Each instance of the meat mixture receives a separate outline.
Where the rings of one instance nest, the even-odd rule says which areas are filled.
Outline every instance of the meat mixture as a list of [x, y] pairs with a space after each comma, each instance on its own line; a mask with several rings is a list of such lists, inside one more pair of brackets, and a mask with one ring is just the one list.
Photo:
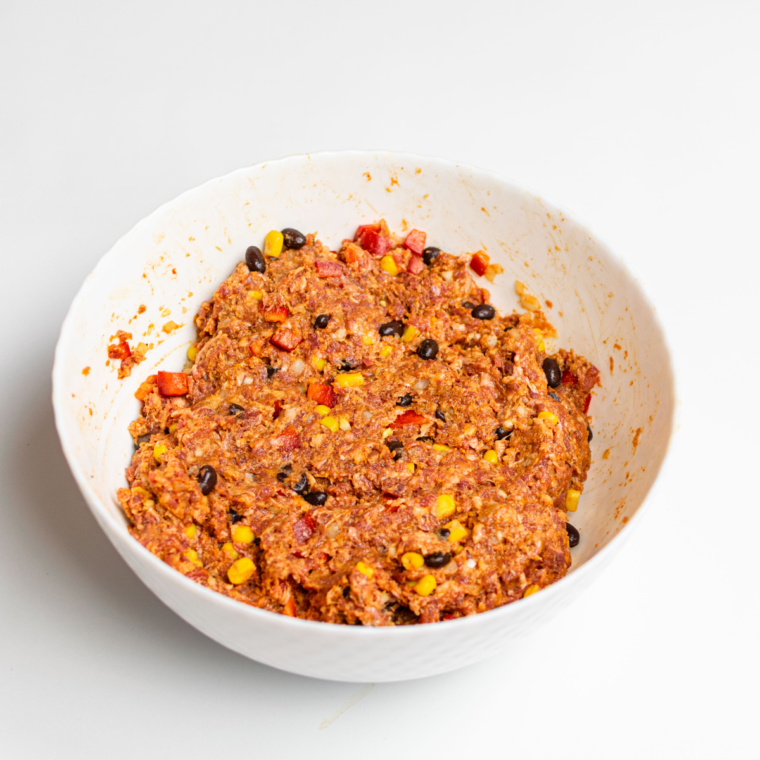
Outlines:
[[425, 233], [415, 230], [404, 238], [392, 236], [383, 221], [358, 228], [355, 240], [345, 240], [337, 253], [294, 229], [268, 233], [263, 252], [254, 246], [196, 316], [197, 334], [184, 372], [160, 372], [140, 385], [141, 416], [129, 426], [137, 448], [126, 474], [129, 487], [118, 491], [133, 536], [158, 557], [199, 584], [256, 607], [306, 619], [345, 624], [394, 625], [435, 622], [494, 609], [538, 591], [566, 574], [579, 533], [567, 523], [567, 512], [576, 509], [590, 463], [588, 407], [599, 371], [571, 350], [548, 350], [554, 332], [539, 309], [501, 316], [469, 272], [485, 273], [489, 257], [481, 252], [456, 256], [425, 245]]

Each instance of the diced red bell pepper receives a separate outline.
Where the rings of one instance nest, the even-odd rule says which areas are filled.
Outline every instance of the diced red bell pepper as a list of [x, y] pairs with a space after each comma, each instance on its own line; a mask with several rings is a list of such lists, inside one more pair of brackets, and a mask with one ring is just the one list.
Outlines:
[[131, 350], [129, 345], [125, 340], [117, 344], [108, 346], [108, 355], [109, 359], [118, 360], [123, 360], [129, 358], [131, 355]]
[[352, 242], [361, 242], [362, 239], [366, 231], [377, 231], [381, 228], [379, 224], [374, 224], [370, 225], [360, 225], [357, 229]]
[[590, 406], [592, 396], [589, 393], [586, 397], [584, 404], [584, 414], [587, 414]]
[[265, 342], [264, 340], [256, 340], [251, 342], [249, 347], [252, 356], [257, 356], [260, 354]]
[[482, 251], [479, 251], [473, 255], [470, 262], [470, 267], [480, 276], [484, 275], [490, 262], [490, 257]]
[[157, 375], [150, 375], [140, 386], [134, 395], [138, 400], [143, 401], [151, 394], [156, 386], [157, 380]]
[[406, 238], [403, 245], [408, 250], [417, 256], [422, 256], [425, 247], [426, 237], [426, 233], [415, 229], [413, 229]]
[[363, 257], [364, 253], [362, 249], [358, 246], [351, 244], [344, 249], [343, 254], [346, 263], [350, 265], [358, 263]]
[[285, 605], [282, 614], [286, 616], [292, 617], [296, 617], [296, 608], [294, 599], [292, 595], [291, 595]]
[[339, 277], [343, 274], [344, 270], [343, 264], [337, 261], [321, 260], [316, 260], [314, 263], [319, 277], [324, 278]]
[[159, 371], [157, 375], [157, 383], [159, 391], [163, 396], [180, 396], [188, 393], [188, 377], [185, 373], [167, 372]]
[[316, 527], [315, 521], [311, 515], [307, 513], [293, 525], [293, 533], [295, 538], [298, 543], [305, 543], [312, 536], [315, 531]]
[[407, 411], [398, 416], [389, 426], [395, 429], [407, 425], [414, 424], [418, 425], [426, 421], [426, 418], [413, 410], [407, 410]]
[[288, 327], [282, 325], [270, 339], [270, 342], [277, 347], [281, 349], [289, 352], [293, 350], [302, 342], [303, 338]]
[[284, 452], [288, 452], [292, 451], [300, 446], [300, 438], [296, 429], [292, 426], [288, 426], [281, 434], [272, 440], [272, 445], [276, 448]]
[[317, 383], [311, 383], [308, 388], [307, 393], [307, 397], [317, 403], [325, 406], [332, 409], [335, 406], [336, 400], [334, 389], [329, 385]]
[[287, 307], [283, 306], [274, 306], [267, 309], [262, 308], [264, 319], [269, 322], [283, 322], [289, 317], [289, 311]]
[[282, 408], [282, 401], [278, 399], [274, 401], [273, 408], [274, 412], [273, 415], [273, 419], [277, 419], [279, 415]]
[[563, 372], [561, 380], [562, 384], [571, 386], [576, 385], [578, 381], [576, 375], [567, 369]]
[[415, 275], [419, 274], [426, 268], [422, 258], [415, 255], [410, 258], [410, 260], [407, 266], [407, 271]]

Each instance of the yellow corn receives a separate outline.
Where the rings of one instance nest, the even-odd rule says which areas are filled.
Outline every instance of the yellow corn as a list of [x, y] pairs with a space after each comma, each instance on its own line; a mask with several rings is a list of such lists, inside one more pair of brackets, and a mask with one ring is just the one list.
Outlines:
[[416, 468], [414, 463], [410, 462], [406, 464], [406, 468], [409, 473], [412, 474], [414, 473]]
[[339, 428], [339, 421], [335, 418], [331, 416], [322, 417], [321, 424], [327, 428], [332, 432], [336, 432]]
[[401, 556], [401, 560], [402, 564], [406, 570], [412, 570], [421, 568], [424, 564], [424, 557], [420, 554], [416, 552], [407, 552]]
[[426, 575], [413, 587], [416, 593], [423, 596], [429, 596], [436, 588], [436, 578], [432, 575]]
[[253, 574], [255, 569], [253, 561], [250, 558], [244, 557], [235, 561], [229, 569], [227, 575], [231, 583], [238, 585], [245, 583]]
[[382, 358], [386, 358], [391, 354], [393, 350], [391, 346], [385, 345], [380, 349], [380, 355]]
[[198, 351], [196, 346], [192, 345], [188, 348], [187, 354], [188, 358], [191, 362], [194, 362]]
[[417, 335], [419, 335], [420, 330], [412, 325], [407, 325], [402, 336], [402, 341], [406, 343], [412, 342]]
[[367, 565], [361, 561], [359, 561], [356, 566], [356, 569], [361, 573], [369, 578], [373, 577], [375, 572], [373, 568]]
[[230, 559], [234, 560], [238, 559], [239, 555], [231, 542], [227, 542], [222, 545], [222, 550]]
[[346, 416], [341, 415], [338, 419], [339, 419], [339, 428], [345, 432], [351, 430], [351, 424]]
[[450, 447], [444, 444], [433, 443], [433, 448], [438, 451], [444, 451], [442, 452], [451, 451]]
[[202, 568], [202, 564], [198, 557], [197, 551], [190, 549], [184, 553], [184, 557], [197, 566]]
[[444, 519], [452, 514], [456, 511], [456, 506], [454, 498], [450, 495], [443, 494], [438, 496], [435, 512], [436, 516], [440, 519]]
[[153, 452], [154, 458], [158, 461], [160, 461], [162, 455], [167, 451], [167, 447], [163, 444], [160, 443], [155, 445]]
[[362, 336], [362, 342], [365, 346], [369, 346], [374, 344], [375, 340], [373, 336], [369, 334], [366, 334]]
[[318, 414], [323, 417], [330, 414], [330, 408], [324, 405], [317, 405], [316, 410]]
[[326, 364], [326, 360], [323, 358], [317, 358], [313, 361], [313, 365], [318, 372], [322, 372]]
[[543, 411], [538, 414], [538, 419], [542, 419], [546, 421], [547, 424], [554, 426], [558, 424], [558, 418], [553, 412]]
[[281, 232], [273, 230], [266, 235], [264, 249], [264, 255], [272, 257], [279, 257], [282, 251], [283, 245], [283, 236]]
[[443, 526], [449, 530], [449, 534], [448, 541], [452, 543], [457, 543], [465, 538], [469, 535], [469, 531], [456, 519]]
[[383, 431], [382, 436], [383, 440], [384, 439], [391, 435], [392, 431], [392, 429], [391, 428], [387, 428]]
[[260, 302], [263, 298], [263, 292], [257, 290], [247, 291], [246, 297]]
[[337, 374], [335, 377], [335, 383], [340, 387], [353, 387], [362, 386], [364, 383], [364, 377], [359, 373], [348, 373], [344, 374]]
[[538, 349], [541, 353], [545, 351], [545, 343], [543, 339], [543, 333], [539, 328], [534, 328], [533, 330], [539, 340]]
[[571, 512], [575, 512], [577, 510], [580, 496], [581, 496], [581, 492], [577, 490], [573, 489], [569, 489], [567, 493], [566, 502], [566, 510]]
[[241, 525], [235, 525], [232, 529], [232, 541], [236, 544], [249, 544], [253, 542], [254, 538], [254, 534], [252, 530], [249, 526]]
[[489, 450], [485, 452], [483, 459], [487, 461], [492, 464], [497, 464], [499, 460], [498, 459], [498, 453], [494, 450]]
[[184, 531], [186, 536], [189, 538], [192, 538], [196, 536], [197, 530], [196, 526], [193, 524], [187, 527], [186, 527]]
[[540, 586], [535, 584], [528, 586], [524, 592], [523, 597], [527, 597], [539, 591], [540, 590]]
[[399, 270], [394, 258], [390, 255], [386, 255], [381, 258], [380, 264], [380, 268], [382, 269], [392, 276], [398, 275]]

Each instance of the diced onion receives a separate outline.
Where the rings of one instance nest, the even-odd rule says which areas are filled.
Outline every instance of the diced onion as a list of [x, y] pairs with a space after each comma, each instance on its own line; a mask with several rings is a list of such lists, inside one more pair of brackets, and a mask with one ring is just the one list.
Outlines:
[[423, 378], [414, 383], [414, 389], [418, 391], [422, 391], [426, 389], [429, 384], [429, 380]]
[[291, 363], [290, 368], [290, 372], [295, 376], [300, 376], [304, 370], [306, 365], [302, 359], [298, 358]]

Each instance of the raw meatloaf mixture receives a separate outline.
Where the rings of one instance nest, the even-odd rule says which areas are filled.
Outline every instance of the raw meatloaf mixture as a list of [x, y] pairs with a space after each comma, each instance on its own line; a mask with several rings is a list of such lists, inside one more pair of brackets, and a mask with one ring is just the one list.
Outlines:
[[130, 427], [137, 449], [118, 497], [130, 521], [131, 534], [158, 557], [199, 584], [256, 607], [306, 619], [348, 624], [391, 625], [432, 622], [477, 613], [513, 602], [562, 578], [571, 563], [566, 511], [575, 511], [590, 462], [587, 408], [599, 371], [571, 351], [548, 353], [545, 341], [555, 334], [540, 311], [501, 316], [488, 304], [489, 294], [474, 282], [467, 265], [482, 273], [485, 254], [455, 256], [424, 246], [424, 232], [396, 239], [382, 222], [362, 228], [336, 252], [291, 229], [269, 233], [263, 253], [254, 247], [195, 317], [198, 331], [185, 372], [162, 372], [145, 380], [136, 395], [143, 401], [142, 414]]

